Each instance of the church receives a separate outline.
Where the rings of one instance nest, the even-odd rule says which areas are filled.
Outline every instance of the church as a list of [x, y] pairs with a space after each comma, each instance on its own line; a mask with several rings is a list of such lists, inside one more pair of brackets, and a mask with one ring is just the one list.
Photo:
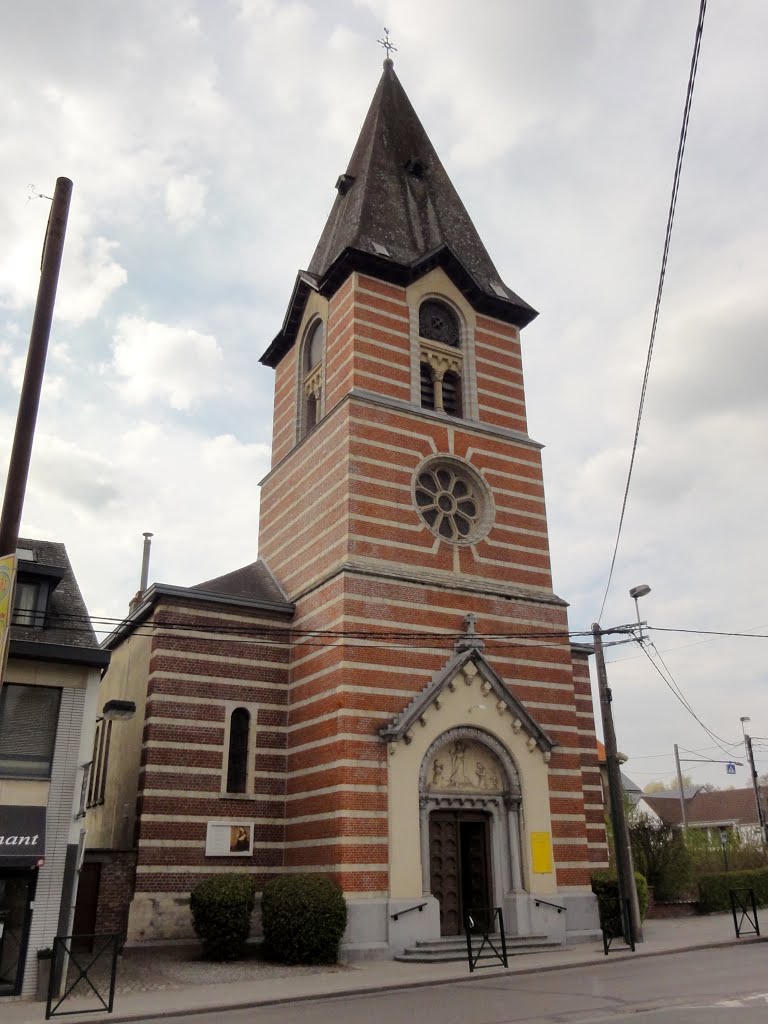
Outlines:
[[388, 59], [309, 267], [298, 274], [281, 328], [260, 359], [275, 375], [272, 463], [262, 486], [257, 562], [190, 588], [154, 583], [135, 596], [130, 613], [104, 644], [112, 653], [101, 696], [136, 703], [135, 718], [95, 740], [87, 814], [88, 843], [78, 904], [80, 930], [122, 929], [130, 942], [190, 937], [189, 890], [209, 873], [252, 871], [259, 885], [281, 871], [330, 873], [343, 888], [349, 909], [346, 956], [393, 956], [417, 942], [462, 934], [467, 917], [500, 906], [508, 933], [573, 941], [595, 937], [599, 928], [590, 874], [608, 862], [588, 663], [591, 647], [570, 640], [566, 603], [552, 588], [540, 443], [528, 435], [520, 334], [538, 313], [502, 280]]

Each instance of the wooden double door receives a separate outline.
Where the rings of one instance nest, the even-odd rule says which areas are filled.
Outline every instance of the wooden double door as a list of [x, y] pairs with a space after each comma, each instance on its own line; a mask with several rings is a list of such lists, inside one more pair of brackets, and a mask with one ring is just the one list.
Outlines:
[[463, 933], [465, 916], [471, 912], [476, 928], [482, 929], [485, 923], [485, 912], [492, 906], [490, 856], [490, 816], [473, 812], [447, 810], [432, 812], [429, 819], [430, 875], [430, 891], [440, 903], [441, 935], [457, 935]]

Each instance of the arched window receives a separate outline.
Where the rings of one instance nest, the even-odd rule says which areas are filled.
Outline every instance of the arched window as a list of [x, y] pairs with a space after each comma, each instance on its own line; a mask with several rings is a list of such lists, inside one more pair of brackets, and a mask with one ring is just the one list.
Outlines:
[[249, 733], [250, 735], [250, 714], [245, 708], [239, 707], [233, 710], [230, 717], [229, 744], [227, 767], [227, 792], [234, 793], [243, 793], [247, 792]]
[[301, 381], [301, 428], [300, 432], [302, 437], [315, 427], [321, 417], [322, 391], [322, 375], [324, 348], [324, 326], [322, 320], [316, 320], [311, 326], [304, 342], [302, 354]]
[[420, 363], [420, 391], [422, 408], [434, 410], [456, 417], [462, 417], [462, 380], [463, 358], [461, 350], [461, 334], [458, 316], [447, 304], [437, 299], [425, 299], [419, 307]]
[[430, 299], [424, 301], [419, 308], [419, 333], [421, 337], [453, 347], [460, 347], [460, 334], [458, 318], [451, 308], [446, 304], [437, 300]]

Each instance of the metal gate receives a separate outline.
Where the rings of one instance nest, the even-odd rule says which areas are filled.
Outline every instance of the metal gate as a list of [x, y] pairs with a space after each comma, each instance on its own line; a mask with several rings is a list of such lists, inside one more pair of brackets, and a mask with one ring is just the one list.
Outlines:
[[113, 1011], [117, 964], [122, 936], [113, 934], [57, 936], [54, 940], [45, 1016], [47, 1020], [55, 1016], [105, 1011], [109, 1013]]

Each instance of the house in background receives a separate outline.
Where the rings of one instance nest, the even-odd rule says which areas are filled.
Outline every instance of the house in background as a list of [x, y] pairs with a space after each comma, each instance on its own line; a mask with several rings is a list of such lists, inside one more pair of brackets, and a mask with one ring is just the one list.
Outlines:
[[109, 663], [110, 653], [99, 647], [65, 549], [62, 543], [19, 539], [16, 594], [7, 668], [0, 690], [0, 997], [35, 994], [38, 948], [50, 947], [55, 936], [71, 934], [83, 835], [83, 817], [101, 675]]
[[[735, 832], [744, 840], [760, 842], [761, 832], [757, 811], [755, 792], [752, 787], [738, 789], [718, 790], [709, 792], [699, 789], [685, 790], [684, 798], [687, 828], [710, 832], [715, 837], [724, 831]], [[674, 826], [683, 826], [683, 814], [679, 793], [642, 795], [638, 808], [640, 812]], [[764, 807], [768, 796], [768, 787], [760, 787], [761, 797]]]

